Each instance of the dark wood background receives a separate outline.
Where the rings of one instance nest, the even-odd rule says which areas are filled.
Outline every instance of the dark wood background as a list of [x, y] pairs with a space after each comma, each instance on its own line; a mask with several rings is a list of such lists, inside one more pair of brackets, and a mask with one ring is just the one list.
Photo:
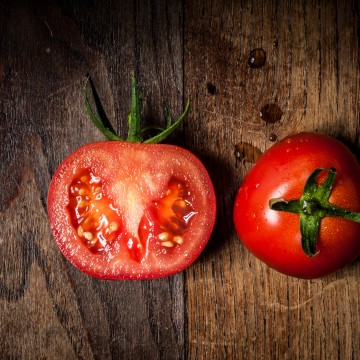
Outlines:
[[[0, 0], [0, 225], [0, 357], [4, 359], [339, 359], [360, 359], [360, 265], [359, 260], [335, 274], [318, 280], [308, 281], [286, 277], [270, 269], [252, 256], [237, 239], [232, 222], [232, 207], [237, 188], [259, 154], [285, 135], [303, 130], [323, 132], [337, 137], [358, 153], [360, 149], [359, 1], [347, 1], [225, 1], [20, 1]], [[151, 281], [114, 282], [95, 280], [79, 272], [64, 259], [53, 240], [47, 219], [46, 201], [49, 182], [56, 168], [68, 154], [82, 144], [103, 139], [87, 118], [81, 96], [86, 73], [90, 73], [109, 116], [120, 133], [126, 134], [129, 107], [131, 71], [137, 75], [143, 98], [144, 122], [163, 120], [165, 104], [169, 106], [175, 116], [180, 114], [187, 99], [191, 99], [191, 110], [185, 124], [168, 141], [191, 149], [204, 163], [213, 179], [218, 199], [218, 219], [213, 235], [206, 249], [196, 262], [184, 272], [172, 277]], [[252, 69], [248, 63], [250, 51], [261, 48], [266, 52], [265, 66]], [[278, 121], [267, 123], [266, 109], [278, 109]]]

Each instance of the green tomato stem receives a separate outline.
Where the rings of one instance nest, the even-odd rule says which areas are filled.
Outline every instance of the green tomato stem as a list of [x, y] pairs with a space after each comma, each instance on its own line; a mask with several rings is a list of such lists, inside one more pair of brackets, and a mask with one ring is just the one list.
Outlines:
[[[190, 104], [188, 100], [184, 111], [181, 115], [178, 120], [173, 123], [169, 113], [166, 120], [166, 129], [159, 126], [149, 126], [143, 129], [141, 126], [141, 100], [139, 94], [135, 77], [133, 76], [131, 86], [131, 110], [128, 119], [129, 128], [128, 132], [127, 141], [129, 142], [142, 143], [158, 143], [164, 140], [183, 122], [189, 110]], [[96, 127], [110, 140], [123, 141], [116, 133], [107, 117], [90, 77], [88, 75], [83, 91], [83, 96], [85, 107], [90, 118]], [[87, 93], [87, 86], [88, 82], [90, 85], [96, 110], [97, 111], [93, 111]], [[143, 140], [143, 134], [150, 129], [159, 131], [161, 132], [149, 139]]]
[[[109, 140], [122, 141], [122, 140], [116, 133], [106, 115], [96, 91], [96, 90], [89, 76], [88, 76], [86, 80], [85, 85], [83, 91], [83, 98], [87, 112], [90, 118], [93, 123]], [[97, 114], [93, 111], [88, 98], [87, 93], [87, 85], [89, 82], [95, 105], [97, 110]]]
[[[331, 204], [328, 199], [329, 199], [336, 177], [336, 170], [333, 168], [330, 169], [318, 168], [308, 178], [304, 187], [303, 193], [300, 199], [292, 200], [288, 201], [282, 198], [274, 198], [269, 201], [269, 207], [274, 210], [300, 214], [300, 230], [302, 238], [302, 247], [305, 254], [311, 257], [316, 256], [316, 246], [320, 227], [321, 219], [328, 216], [333, 217], [339, 217], [356, 222], [360, 222], [360, 213], [353, 212]], [[323, 171], [327, 171], [327, 177], [323, 183], [318, 184], [318, 177]]]
[[128, 133], [127, 141], [137, 143], [142, 142], [143, 138], [142, 139], [141, 120], [140, 99], [136, 82], [135, 77], [132, 77], [132, 84], [131, 89], [132, 87], [131, 106], [131, 111], [128, 117], [129, 130]]
[[178, 128], [185, 118], [189, 110], [190, 104], [189, 100], [187, 103], [184, 111], [177, 121], [171, 125], [171, 122], [167, 124], [167, 128], [165, 129], [160, 133], [151, 138], [144, 141], [144, 143], [158, 143], [162, 141], [168, 136], [177, 128]]

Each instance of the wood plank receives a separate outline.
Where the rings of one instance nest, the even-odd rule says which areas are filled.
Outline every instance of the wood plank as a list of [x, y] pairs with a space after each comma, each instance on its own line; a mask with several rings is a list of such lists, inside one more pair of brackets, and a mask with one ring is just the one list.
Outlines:
[[[41, 4], [20, 0], [3, 0], [0, 5], [0, 225], [0, 357], [7, 359], [49, 358], [60, 359], [358, 359], [360, 346], [360, 320], [359, 261], [328, 277], [309, 281], [286, 277], [272, 270], [251, 255], [237, 239], [232, 221], [233, 200], [240, 183], [260, 154], [285, 135], [303, 130], [324, 132], [339, 138], [358, 154], [360, 149], [359, 5], [357, 1], [220, 1], [125, 1], [95, 2], [47, 0]], [[175, 116], [180, 114], [187, 99], [192, 103], [187, 121], [169, 140], [194, 152], [205, 164], [214, 182], [218, 200], [218, 219], [212, 238], [200, 258], [184, 272], [172, 277], [151, 281], [101, 281], [82, 274], [64, 259], [52, 238], [46, 212], [47, 187], [56, 168], [65, 157], [82, 144], [105, 140], [87, 119], [81, 95], [86, 72], [92, 76], [108, 115], [121, 135], [126, 136], [131, 72], [136, 74], [143, 97], [144, 123], [161, 122], [167, 105]], [[252, 49], [263, 49], [266, 54], [265, 66], [251, 69], [248, 61]], [[281, 120], [270, 123], [264, 121], [269, 106], [279, 106]]]
[[50, 179], [59, 163], [73, 150], [82, 144], [104, 139], [87, 119], [82, 101], [82, 88], [87, 71], [92, 76], [109, 116], [122, 135], [126, 135], [127, 117], [130, 107], [130, 81], [132, 71], [137, 75], [143, 96], [145, 122], [154, 119], [158, 122], [164, 119], [164, 105], [168, 106], [175, 114], [181, 113], [183, 104], [182, 29], [182, 6], [180, 2], [125, 1], [105, 4], [98, 2], [48, 2], [40, 4], [16, 2], [3, 2], [0, 6], [2, 36], [1, 45], [1, 155], [1, 221], [3, 229], [0, 250], [0, 293], [1, 333], [0, 348], [1, 357], [14, 358], [121, 359], [184, 358], [184, 319], [183, 274], [150, 282], [109, 282], [92, 279], [76, 270], [62, 257], [51, 236], [46, 213], [46, 196]]
[[[356, 3], [325, 2], [227, 1], [193, 1], [185, 4], [185, 86], [193, 105], [192, 119], [187, 124], [187, 145], [202, 157], [210, 170], [218, 197], [218, 220], [214, 235], [200, 260], [187, 271], [188, 321], [188, 357], [199, 359], [309, 359], [356, 358], [359, 354], [359, 291], [357, 285], [359, 274], [358, 262], [335, 274], [319, 280], [307, 281], [285, 277], [268, 268], [252, 256], [238, 241], [232, 225], [232, 206], [237, 188], [259, 153], [271, 146], [273, 140], [298, 131], [315, 131], [324, 132], [342, 139], [354, 150], [359, 150], [359, 81], [357, 24], [359, 20], [359, 9]], [[266, 104], [276, 104], [283, 113], [279, 122], [266, 123], [259, 113]], [[251, 49], [262, 48], [267, 53], [264, 67], [254, 69], [247, 64]], [[233, 156], [236, 143], [243, 153], [238, 160]]]

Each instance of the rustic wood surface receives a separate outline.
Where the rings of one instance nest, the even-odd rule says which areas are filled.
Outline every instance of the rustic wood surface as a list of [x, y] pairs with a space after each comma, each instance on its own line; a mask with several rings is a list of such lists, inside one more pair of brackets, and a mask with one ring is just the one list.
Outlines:
[[[286, 277], [270, 269], [251, 255], [237, 239], [232, 222], [232, 207], [237, 188], [257, 157], [275, 141], [290, 133], [306, 130], [326, 133], [341, 139], [356, 153], [360, 151], [359, 1], [343, 1], [164, 1], [45, 1], [41, 2], [0, 0], [0, 186], [0, 359], [340, 359], [360, 359], [360, 261], [326, 278], [309, 281]], [[187, 99], [191, 99], [191, 110], [185, 124], [168, 140], [190, 149], [204, 162], [213, 180], [218, 199], [218, 219], [213, 235], [205, 251], [193, 265], [178, 275], [153, 281], [99, 281], [82, 274], [65, 260], [53, 240], [47, 218], [46, 201], [49, 182], [60, 162], [78, 146], [103, 138], [88, 120], [82, 103], [81, 92], [86, 73], [90, 73], [109, 116], [120, 133], [126, 133], [131, 71], [137, 75], [143, 96], [143, 113], [145, 121], [164, 119], [164, 105], [179, 115]], [[265, 64], [257, 69], [249, 66], [249, 56], [253, 49], [264, 49], [266, 56]]]

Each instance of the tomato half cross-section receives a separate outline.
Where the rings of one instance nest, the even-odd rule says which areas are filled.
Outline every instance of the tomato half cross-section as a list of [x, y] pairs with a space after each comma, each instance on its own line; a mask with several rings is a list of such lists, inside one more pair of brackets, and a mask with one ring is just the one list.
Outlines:
[[[48, 195], [48, 210], [50, 223], [56, 242], [67, 259], [80, 270], [94, 277], [106, 279], [150, 279], [172, 275], [185, 269], [199, 256], [207, 243], [215, 223], [216, 211], [216, 201], [212, 183], [204, 166], [197, 157], [190, 152], [178, 146], [152, 143], [152, 140], [143, 142], [132, 141], [135, 135], [139, 136], [138, 128], [132, 127], [129, 132], [130, 141], [107, 141], [87, 144], [74, 151], [58, 168], [51, 182]], [[139, 121], [138, 97], [135, 82], [132, 83], [135, 94], [131, 116]], [[91, 118], [96, 116], [92, 111], [85, 94], [85, 98]], [[94, 122], [99, 120], [99, 124], [109, 130], [108, 125], [97, 118]], [[173, 125], [169, 123], [165, 133]], [[111, 130], [111, 136], [116, 137]]]
[[234, 208], [234, 222], [239, 238], [252, 253], [271, 267], [287, 275], [303, 278], [319, 278], [342, 268], [360, 255], [360, 167], [354, 155], [344, 144], [332, 137], [315, 133], [299, 133], [285, 138], [266, 151], [246, 176], [237, 193]]

